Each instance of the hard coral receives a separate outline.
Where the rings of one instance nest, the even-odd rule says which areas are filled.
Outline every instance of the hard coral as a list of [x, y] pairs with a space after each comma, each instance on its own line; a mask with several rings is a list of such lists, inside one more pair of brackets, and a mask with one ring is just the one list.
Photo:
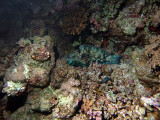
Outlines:
[[98, 12], [95, 13], [94, 12], [90, 18], [90, 23], [94, 24], [93, 25], [91, 28], [91, 29], [93, 33], [97, 33], [98, 31], [103, 32], [107, 31], [108, 29], [108, 24], [109, 26], [108, 21], [108, 19], [106, 18], [101, 18], [100, 13], [96, 13]]
[[73, 120], [88, 120], [86, 115], [84, 114], [78, 114], [71, 119]]
[[42, 37], [35, 36], [35, 37], [30, 38], [30, 40], [26, 39], [26, 41], [21, 39], [20, 42], [28, 43], [27, 44], [23, 44], [19, 46], [22, 47], [18, 52], [17, 50], [17, 54], [14, 58], [14, 64], [16, 65], [12, 65], [6, 72], [4, 79], [4, 83], [3, 92], [8, 94], [9, 95], [16, 95], [25, 91], [28, 86], [25, 86], [28, 84], [34, 87], [46, 87], [46, 86], [49, 82], [49, 77], [50, 71], [54, 65], [55, 61], [54, 53], [52, 49], [53, 49], [53, 41], [51, 37], [50, 36], [46, 36]]
[[58, 104], [52, 109], [52, 114], [48, 116], [53, 119], [62, 118], [62, 119], [64, 118], [68, 118], [72, 116], [75, 112], [75, 110], [76, 110], [78, 106], [78, 102], [80, 101], [81, 97], [81, 95], [75, 97], [71, 94], [70, 94], [66, 97], [59, 93], [56, 92], [58, 91], [54, 91], [58, 94], [55, 95], [57, 95], [57, 99], [59, 100]]
[[29, 104], [30, 108], [28, 109], [32, 109], [34, 111], [39, 111], [43, 113], [47, 112], [51, 112], [51, 111], [54, 105], [55, 106], [57, 104], [57, 100], [53, 100], [57, 98], [56, 97], [54, 93], [53, 93], [51, 88], [49, 87], [46, 88], [42, 89], [37, 89], [33, 90], [30, 94], [29, 92], [29, 97], [27, 99], [26, 103]]
[[63, 83], [62, 82], [61, 88], [64, 92], [65, 90], [65, 94], [63, 91], [63, 94], [68, 95], [68, 93], [72, 93], [70, 94], [75, 95], [79, 93], [80, 91], [81, 90], [77, 87], [80, 85], [80, 81], [73, 78], [69, 78], [68, 81], [67, 81]]
[[159, 59], [160, 53], [160, 35], [156, 36], [152, 36], [152, 39], [151, 37], [149, 41], [150, 43], [150, 44], [145, 46], [146, 51], [145, 49], [145, 55], [149, 57], [148, 62], [147, 60], [149, 67], [150, 65], [150, 67], [155, 69], [157, 67], [155, 66], [160, 66], [160, 57]]
[[[150, 46], [151, 47], [145, 50], [146, 51], [142, 50], [137, 50], [132, 52], [132, 57], [131, 55], [133, 68], [135, 71], [135, 75], [136, 73], [137, 78], [147, 85], [156, 87], [155, 83], [158, 84], [160, 83], [160, 74], [159, 76], [160, 72], [158, 68], [159, 68], [158, 62], [159, 64], [158, 56], [156, 54], [157, 50], [154, 54], [155, 46], [154, 47], [149, 45], [145, 46], [148, 47]], [[147, 57], [148, 55], [148, 59]]]
[[29, 74], [29, 79], [28, 77], [27, 81], [30, 85], [39, 87], [43, 87], [47, 85], [49, 81], [48, 72], [47, 70], [43, 68], [37, 68], [39, 67], [35, 68], [32, 68]]
[[160, 22], [160, 10], [157, 10], [155, 14], [152, 16], [151, 25], [154, 27], [158, 27]]
[[118, 22], [123, 32], [128, 35], [133, 35], [137, 32], [136, 31], [137, 28], [142, 26], [143, 29], [143, 23], [141, 18], [134, 18], [130, 17], [128, 18], [124, 18], [123, 20], [119, 20]]
[[109, 28], [108, 30], [109, 25], [108, 21], [111, 19], [113, 19], [117, 16], [117, 12], [118, 13], [121, 6], [124, 1], [125, 0], [115, 0], [109, 1], [111, 0], [108, 0], [104, 1], [97, 1], [96, 6], [96, 10], [97, 8], [96, 12], [91, 15], [90, 19], [90, 23], [92, 23], [91, 29], [93, 33], [101, 32], [105, 32], [109, 30]]
[[62, 30], [65, 34], [72, 35], [79, 34], [85, 29], [87, 25], [86, 22], [88, 18], [88, 13], [85, 8], [77, 8], [75, 9], [74, 9], [67, 11], [62, 19], [59, 23], [59, 25], [62, 29]]
[[65, 59], [58, 59], [56, 62], [56, 66], [52, 72], [51, 75], [51, 86], [54, 88], [60, 88], [61, 84], [65, 81], [67, 81], [70, 77], [74, 77], [75, 79], [76, 73], [76, 69], [73, 67], [68, 65]]
[[23, 65], [17, 65], [19, 66], [10, 67], [6, 72], [4, 81], [5, 80], [6, 81], [10, 81], [11, 80], [15, 82], [24, 82], [26, 78], [25, 74], [24, 73], [25, 69]]
[[33, 54], [31, 56], [32, 59], [39, 61], [44, 61], [48, 59], [49, 59], [50, 55], [50, 53], [45, 46], [42, 46], [42, 48], [36, 48], [35, 52], [33, 52]]

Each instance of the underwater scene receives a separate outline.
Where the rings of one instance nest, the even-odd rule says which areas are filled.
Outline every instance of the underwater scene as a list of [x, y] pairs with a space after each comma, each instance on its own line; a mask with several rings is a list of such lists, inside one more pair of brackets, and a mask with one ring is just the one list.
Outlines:
[[160, 0], [1, 0], [0, 3], [0, 120], [160, 120]]

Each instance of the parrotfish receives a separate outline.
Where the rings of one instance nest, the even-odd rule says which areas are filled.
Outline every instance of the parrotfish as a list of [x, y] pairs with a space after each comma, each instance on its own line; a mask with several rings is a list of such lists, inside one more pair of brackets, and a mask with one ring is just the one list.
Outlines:
[[69, 55], [66, 59], [67, 63], [73, 66], [80, 67], [88, 67], [90, 63], [98, 63], [103, 65], [104, 64], [119, 64], [120, 62], [121, 56], [119, 55], [112, 55], [108, 53], [102, 49], [101, 48], [90, 45], [81, 45], [77, 51], [75, 51]]

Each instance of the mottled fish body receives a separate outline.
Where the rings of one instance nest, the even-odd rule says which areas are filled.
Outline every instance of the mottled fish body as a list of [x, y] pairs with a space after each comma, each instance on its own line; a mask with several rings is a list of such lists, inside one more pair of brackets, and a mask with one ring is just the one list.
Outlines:
[[120, 62], [121, 56], [119, 55], [111, 55], [102, 49], [101, 48], [90, 45], [81, 45], [79, 48], [79, 50], [72, 53], [66, 58], [67, 63], [73, 66], [80, 67], [88, 67], [90, 63], [108, 64], [119, 64]]

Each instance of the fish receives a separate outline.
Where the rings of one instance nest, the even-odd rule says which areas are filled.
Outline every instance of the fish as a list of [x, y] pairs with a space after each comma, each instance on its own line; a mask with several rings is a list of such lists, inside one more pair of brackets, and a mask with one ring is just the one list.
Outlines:
[[69, 54], [70, 55], [66, 57], [66, 62], [70, 65], [77, 67], [88, 67], [90, 63], [98, 63], [103, 65], [104, 64], [118, 64], [120, 63], [120, 59], [123, 58], [119, 55], [112, 55], [102, 49], [98, 47], [96, 47], [92, 45], [80, 45], [78, 50], [75, 51]]

